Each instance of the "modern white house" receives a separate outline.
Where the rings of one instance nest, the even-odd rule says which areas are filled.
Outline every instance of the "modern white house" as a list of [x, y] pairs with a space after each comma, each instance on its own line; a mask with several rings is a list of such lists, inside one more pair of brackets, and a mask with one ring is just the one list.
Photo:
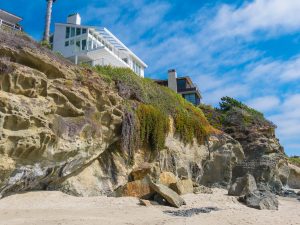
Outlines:
[[55, 23], [55, 30], [53, 35], [50, 39], [53, 51], [56, 51], [60, 53], [65, 57], [77, 64], [80, 63], [86, 63], [93, 66], [98, 65], [110, 65], [116, 67], [126, 67], [132, 69], [137, 74], [144, 77], [144, 71], [147, 65], [106, 28], [81, 25], [81, 18], [79, 14], [73, 14], [68, 16], [67, 23]]
[[19, 24], [20, 21], [22, 21], [22, 18], [15, 15], [4, 10], [0, 9], [0, 28], [3, 27], [9, 28], [13, 30], [22, 30], [22, 28]]

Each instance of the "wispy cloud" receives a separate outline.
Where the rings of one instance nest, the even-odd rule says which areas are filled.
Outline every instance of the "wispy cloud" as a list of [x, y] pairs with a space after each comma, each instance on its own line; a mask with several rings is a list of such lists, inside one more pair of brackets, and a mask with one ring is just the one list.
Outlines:
[[277, 108], [280, 104], [280, 99], [276, 96], [263, 96], [265, 97], [260, 97], [253, 99], [252, 99], [246, 103], [251, 107], [254, 108], [263, 112], [268, 112], [272, 110], [276, 110]]
[[[211, 25], [213, 30], [217, 32], [223, 37], [226, 36], [242, 36], [248, 38], [254, 35], [260, 38], [259, 31], [272, 36], [284, 33], [295, 32], [300, 28], [299, 14], [300, 8], [300, 1], [294, 0], [256, 0], [252, 2], [248, 2], [238, 9], [235, 6], [223, 5]], [[221, 34], [217, 31], [223, 31]]]

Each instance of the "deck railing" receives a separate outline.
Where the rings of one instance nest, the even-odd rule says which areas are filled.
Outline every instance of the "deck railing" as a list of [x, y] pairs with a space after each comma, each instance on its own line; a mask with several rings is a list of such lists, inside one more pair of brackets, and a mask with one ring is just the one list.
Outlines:
[[18, 30], [22, 31], [22, 27], [18, 25], [10, 23], [1, 19], [0, 20], [0, 27], [2, 26], [7, 27], [13, 30]]

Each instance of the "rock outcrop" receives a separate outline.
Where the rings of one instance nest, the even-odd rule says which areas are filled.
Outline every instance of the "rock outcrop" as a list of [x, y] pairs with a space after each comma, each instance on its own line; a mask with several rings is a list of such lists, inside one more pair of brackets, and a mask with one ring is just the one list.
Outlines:
[[299, 189], [300, 189], [300, 167], [294, 166], [296, 165], [289, 164], [290, 173], [288, 179], [288, 185], [290, 188]]
[[46, 50], [41, 48], [24, 36], [16, 36], [13, 42], [11, 35], [0, 31], [0, 134], [0, 153], [1, 163], [0, 194], [4, 195], [14, 192], [46, 188], [51, 184], [58, 183], [91, 164], [107, 149], [116, 142], [122, 121], [122, 101], [113, 86], [109, 86], [96, 76], [86, 71], [82, 71]]
[[229, 195], [236, 196], [241, 196], [246, 195], [253, 192], [257, 190], [257, 187], [256, 182], [254, 178], [251, 174], [247, 174], [243, 177], [237, 178], [235, 182], [236, 183], [233, 183], [228, 192]]

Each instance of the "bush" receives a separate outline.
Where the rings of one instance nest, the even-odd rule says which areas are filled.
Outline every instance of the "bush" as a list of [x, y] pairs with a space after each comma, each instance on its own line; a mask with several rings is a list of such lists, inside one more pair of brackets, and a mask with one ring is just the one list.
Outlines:
[[253, 116], [261, 118], [265, 118], [264, 117], [263, 113], [260, 112], [254, 109], [249, 107], [241, 102], [234, 99], [230, 97], [226, 96], [221, 98], [221, 102], [219, 103], [220, 107], [220, 110], [224, 112], [228, 111], [234, 108], [234, 107], [239, 108], [244, 110]]
[[300, 167], [300, 157], [298, 156], [293, 156], [289, 158], [288, 157], [289, 163], [291, 163], [292, 164]]
[[49, 49], [51, 49], [51, 46], [49, 42], [44, 40], [40, 42], [40, 45]]

